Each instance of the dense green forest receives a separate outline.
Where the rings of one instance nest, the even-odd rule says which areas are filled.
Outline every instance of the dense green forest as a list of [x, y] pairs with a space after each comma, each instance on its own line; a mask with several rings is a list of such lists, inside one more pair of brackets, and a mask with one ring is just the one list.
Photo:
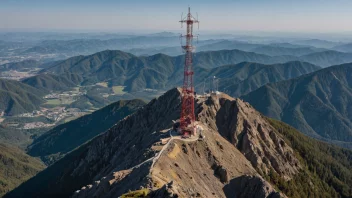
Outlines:
[[307, 137], [292, 127], [282, 122], [272, 119], [268, 119], [272, 126], [277, 129], [277, 132], [282, 135], [294, 150], [300, 161], [303, 166], [302, 171], [291, 180], [287, 182], [272, 171], [266, 177], [267, 180], [276, 185], [278, 189], [290, 197], [341, 197], [347, 198], [352, 196], [352, 151], [347, 149], [342, 148], [326, 143]]
[[45, 168], [44, 164], [38, 159], [31, 157], [26, 154], [21, 150], [13, 146], [8, 146], [10, 145], [0, 143], [0, 197], [1, 197], [8, 192], [23, 182], [34, 176], [38, 172]]
[[352, 106], [352, 63], [329, 67], [295, 78], [288, 80], [275, 83], [269, 83], [250, 93], [242, 97], [245, 101], [249, 102], [252, 106], [265, 115], [275, 119], [278, 119], [296, 128], [300, 131], [312, 137], [328, 140], [332, 140], [350, 144], [348, 148], [352, 148], [352, 116], [351, 112]]

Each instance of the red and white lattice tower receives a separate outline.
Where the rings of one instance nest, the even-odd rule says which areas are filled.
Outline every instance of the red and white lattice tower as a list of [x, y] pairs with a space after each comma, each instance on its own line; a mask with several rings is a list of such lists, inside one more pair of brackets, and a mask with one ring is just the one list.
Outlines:
[[190, 12], [190, 8], [188, 8], [188, 13], [186, 17], [180, 20], [181, 24], [185, 23], [187, 27], [186, 35], [181, 35], [181, 37], [185, 37], [186, 43], [182, 48], [184, 49], [185, 53], [184, 77], [182, 93], [182, 102], [180, 122], [180, 126], [183, 136], [195, 135], [196, 129], [195, 123], [194, 100], [195, 96], [193, 82], [193, 76], [194, 74], [192, 66], [192, 54], [195, 48], [192, 44], [194, 36], [193, 33], [193, 24], [200, 22], [192, 16]]

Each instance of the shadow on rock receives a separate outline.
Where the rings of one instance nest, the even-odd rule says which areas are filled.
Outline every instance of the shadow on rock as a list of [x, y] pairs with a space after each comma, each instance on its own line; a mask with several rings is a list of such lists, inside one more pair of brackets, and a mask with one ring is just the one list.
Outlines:
[[235, 178], [231, 179], [229, 183], [228, 184], [224, 186], [223, 191], [227, 198], [239, 198], [243, 197], [250, 198], [276, 198], [285, 197], [285, 196], [275, 191], [271, 185], [267, 182], [262, 179], [262, 178], [254, 176], [245, 175]]

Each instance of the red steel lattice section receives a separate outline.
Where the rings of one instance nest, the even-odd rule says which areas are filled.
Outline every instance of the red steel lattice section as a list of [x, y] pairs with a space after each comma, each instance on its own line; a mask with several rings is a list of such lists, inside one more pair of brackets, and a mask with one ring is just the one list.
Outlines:
[[195, 92], [194, 94], [193, 77], [194, 73], [193, 71], [192, 64], [193, 52], [195, 48], [193, 46], [193, 24], [200, 22], [192, 16], [189, 7], [188, 9], [188, 13], [186, 17], [179, 22], [184, 23], [187, 25], [186, 35], [181, 35], [181, 37], [185, 37], [186, 43], [182, 48], [184, 49], [185, 53], [184, 77], [183, 83], [182, 96], [182, 102], [180, 122], [180, 127], [183, 135], [186, 136], [190, 134], [195, 135], [195, 121], [194, 104]]

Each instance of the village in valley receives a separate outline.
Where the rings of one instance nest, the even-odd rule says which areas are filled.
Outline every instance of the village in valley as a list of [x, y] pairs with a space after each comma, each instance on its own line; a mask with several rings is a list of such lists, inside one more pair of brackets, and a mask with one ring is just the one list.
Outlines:
[[[90, 113], [91, 113], [93, 109], [85, 109], [73, 108], [66, 105], [68, 105], [75, 101], [81, 96], [85, 94], [85, 92], [80, 92], [78, 87], [72, 91], [68, 91], [60, 93], [51, 93], [43, 97], [47, 102], [42, 105], [39, 109], [34, 111], [12, 116], [5, 116], [4, 112], [1, 113], [0, 118], [0, 123], [9, 118], [14, 119], [12, 118], [17, 118], [16, 120], [21, 122], [7, 122], [6, 125], [8, 127], [20, 129], [30, 129], [47, 128], [52, 127], [60, 123], [64, 123]], [[49, 122], [45, 122], [41, 121], [44, 117]], [[29, 120], [33, 122], [27, 122], [24, 120]], [[20, 121], [23, 120], [23, 122]]]
[[45, 130], [63, 123], [65, 123], [78, 118], [84, 115], [89, 114], [98, 109], [120, 99], [143, 98], [147, 95], [150, 97], [155, 97], [161, 94], [160, 90], [147, 89], [134, 93], [134, 95], [124, 93], [124, 86], [113, 86], [109, 87], [107, 82], [100, 82], [95, 84], [86, 86], [78, 86], [66, 91], [53, 91], [42, 97], [46, 102], [42, 104], [39, 108], [33, 111], [15, 115], [7, 115], [2, 111], [0, 115], [0, 124], [4, 127], [25, 130], [38, 129]]

